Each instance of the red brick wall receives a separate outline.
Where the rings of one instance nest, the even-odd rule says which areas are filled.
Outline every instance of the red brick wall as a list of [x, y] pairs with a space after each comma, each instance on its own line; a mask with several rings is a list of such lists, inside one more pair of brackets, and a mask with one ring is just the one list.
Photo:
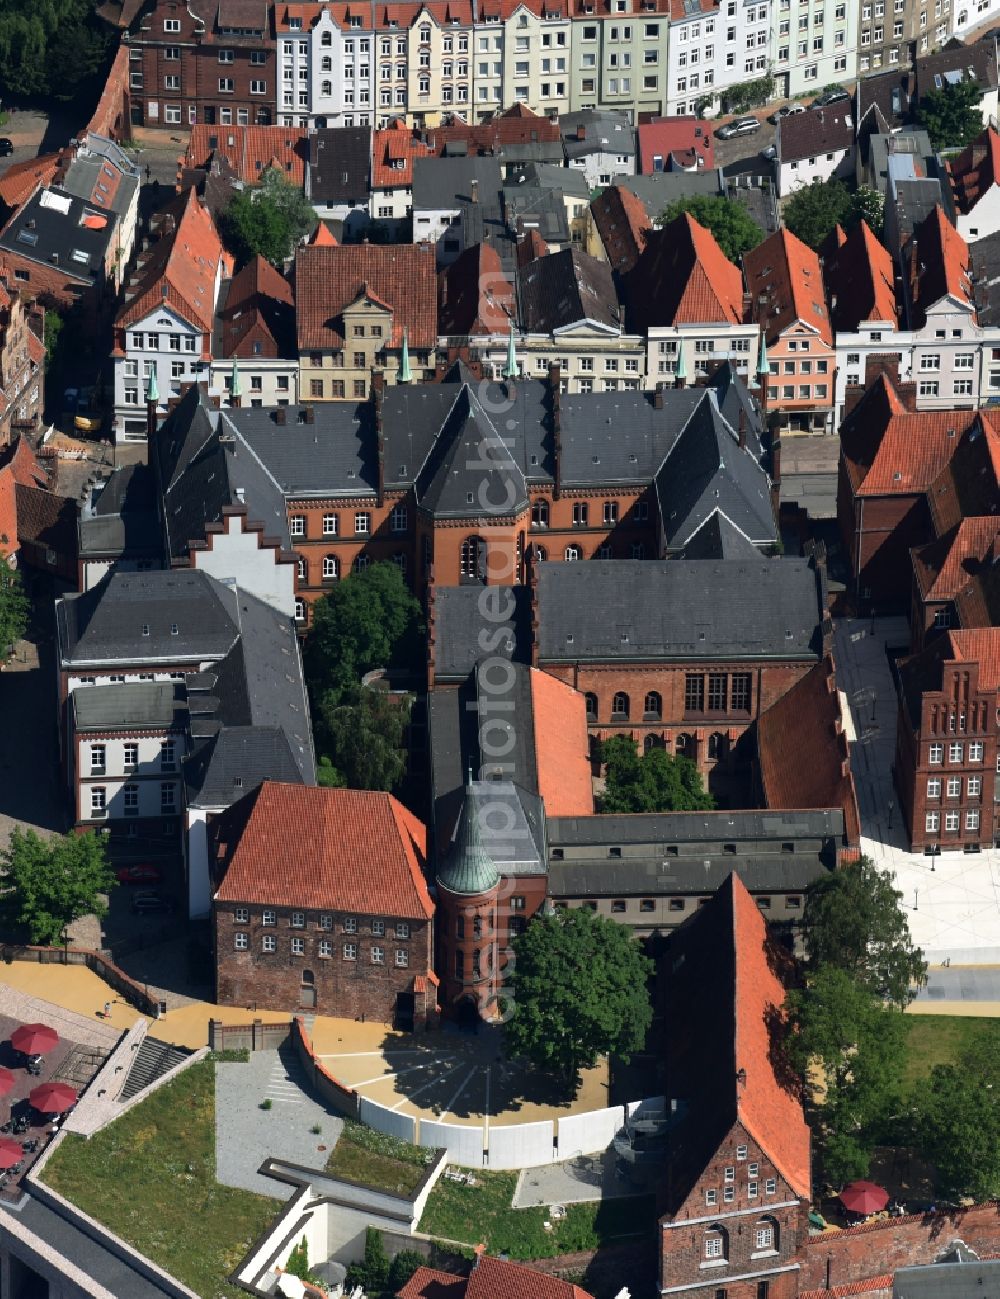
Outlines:
[[124, 45], [120, 45], [110, 71], [103, 91], [90, 121], [87, 125], [86, 131], [117, 140], [128, 134], [130, 117], [128, 84], [129, 78], [129, 59], [128, 50]]
[[911, 549], [933, 539], [924, 494], [854, 499], [842, 459], [838, 485], [838, 520], [842, 538], [850, 560], [851, 586], [862, 599], [872, 599], [877, 608], [907, 610], [912, 577]]
[[100, 294], [93, 281], [76, 280], [68, 273], [67, 268], [36, 262], [23, 257], [13, 250], [5, 250], [4, 260], [10, 272], [5, 281], [10, 292], [18, 291], [41, 302], [45, 306], [65, 311], [80, 299], [96, 307]]
[[810, 1238], [805, 1248], [801, 1281], [801, 1290], [822, 1289], [826, 1284], [828, 1270], [832, 1287], [841, 1286], [892, 1271], [900, 1267], [933, 1263], [952, 1242], [959, 1239], [982, 1256], [995, 1254], [1000, 1236], [1000, 1215], [997, 1204], [992, 1202], [953, 1212], [893, 1219], [844, 1231]]
[[[481, 1013], [489, 1015], [499, 984], [500, 962], [498, 922], [498, 889], [494, 887], [489, 893], [465, 897], [452, 894], [439, 886], [438, 897], [438, 972], [440, 976], [440, 1003], [443, 1014], [453, 1015], [460, 1002], [472, 998]], [[480, 960], [480, 977], [473, 977], [473, 955], [478, 952]], [[456, 958], [462, 956], [464, 977], [456, 976]], [[475, 927], [477, 920], [482, 927], [477, 938]]]
[[[358, 933], [346, 933], [343, 915], [335, 913], [331, 932], [319, 929], [317, 912], [307, 912], [305, 929], [291, 928], [291, 908], [275, 908], [277, 924], [264, 927], [261, 906], [251, 905], [249, 922], [237, 922], [234, 918], [235, 904], [225, 903], [214, 908], [217, 997], [219, 1004], [244, 1006], [250, 1003], [271, 1009], [295, 1011], [302, 1005], [302, 970], [314, 972], [317, 1013], [393, 1023], [398, 993], [411, 991], [415, 976], [424, 976], [432, 966], [431, 927], [428, 922], [409, 921], [410, 938], [395, 939], [393, 918], [385, 917], [385, 936], [372, 935], [372, 917], [356, 916]], [[291, 956], [290, 939], [303, 938], [305, 950], [302, 956]], [[246, 951], [236, 950], [234, 935], [239, 932], [248, 934], [249, 945]], [[406, 949], [409, 954], [408, 967], [395, 966], [395, 950]], [[383, 964], [371, 963], [371, 946], [381, 946], [385, 955]], [[333, 943], [333, 957], [319, 956], [319, 943], [325, 940]], [[263, 952], [263, 937], [274, 936], [277, 949], [274, 953]], [[356, 960], [343, 959], [344, 943], [356, 945]]]
[[[698, 1181], [675, 1214], [661, 1221], [660, 1254], [660, 1288], [684, 1286], [705, 1287], [696, 1294], [714, 1293], [713, 1287], [725, 1290], [727, 1299], [756, 1299], [758, 1279], [769, 1280], [769, 1299], [794, 1299], [799, 1287], [798, 1263], [807, 1232], [806, 1209], [757, 1144], [750, 1139], [742, 1125], [736, 1123], [723, 1140]], [[777, 1231], [776, 1251], [755, 1255], [755, 1231], [760, 1217], [772, 1219]], [[706, 1257], [705, 1239], [714, 1227], [721, 1228], [727, 1240], [726, 1264], [714, 1263]], [[728, 1204], [724, 1199], [726, 1185], [732, 1186], [735, 1198]], [[735, 1176], [731, 1184], [725, 1181], [725, 1169], [732, 1168]], [[737, 1147], [747, 1146], [746, 1159], [737, 1159]], [[774, 1179], [774, 1193], [766, 1194], [767, 1179]], [[757, 1181], [757, 1196], [750, 1198], [751, 1181]], [[707, 1192], [715, 1192], [716, 1204], [707, 1204]], [[750, 1177], [751, 1163], [757, 1163], [757, 1178]], [[730, 1275], [748, 1279], [731, 1283]]]

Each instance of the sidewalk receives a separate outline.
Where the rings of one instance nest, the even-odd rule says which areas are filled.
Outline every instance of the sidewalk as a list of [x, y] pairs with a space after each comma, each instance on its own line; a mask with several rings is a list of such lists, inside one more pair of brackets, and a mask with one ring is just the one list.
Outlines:
[[909, 851], [891, 775], [897, 724], [897, 699], [885, 646], [906, 647], [910, 630], [904, 617], [876, 617], [874, 637], [869, 619], [835, 619], [835, 649], [838, 684], [850, 710], [852, 768], [857, 789], [862, 826], [862, 851], [881, 868], [892, 872], [908, 913], [912, 937], [932, 966], [949, 960], [957, 965], [1000, 965], [1000, 850], [990, 848], [978, 854], [944, 853], [935, 859]]

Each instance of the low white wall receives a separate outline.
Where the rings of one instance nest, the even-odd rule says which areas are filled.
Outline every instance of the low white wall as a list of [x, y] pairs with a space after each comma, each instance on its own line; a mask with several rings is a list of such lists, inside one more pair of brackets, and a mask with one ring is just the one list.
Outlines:
[[652, 1119], [665, 1117], [667, 1109], [665, 1096], [658, 1096], [628, 1103], [625, 1108], [628, 1117], [641, 1119], [645, 1118]]
[[494, 1169], [519, 1169], [544, 1165], [554, 1161], [554, 1124], [551, 1120], [503, 1127], [491, 1127], [489, 1135], [489, 1168]]
[[617, 1106], [595, 1111], [561, 1117], [557, 1121], [558, 1160], [568, 1160], [580, 1155], [594, 1154], [605, 1151], [624, 1124], [624, 1108]]
[[450, 1161], [472, 1168], [483, 1168], [484, 1133], [482, 1127], [457, 1125], [422, 1119], [420, 1123], [419, 1144], [426, 1148], [440, 1148], [445, 1150]]
[[416, 1144], [416, 1121], [410, 1116], [387, 1108], [361, 1096], [359, 1108], [359, 1120], [376, 1130], [412, 1144]]

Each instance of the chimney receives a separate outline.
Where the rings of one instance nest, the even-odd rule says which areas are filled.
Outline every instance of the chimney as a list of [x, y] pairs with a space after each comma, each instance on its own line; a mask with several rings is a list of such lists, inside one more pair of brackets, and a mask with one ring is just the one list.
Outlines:
[[586, 138], [586, 127], [584, 123], [577, 124], [576, 135], [577, 141], [584, 141]]
[[654, 409], [662, 410], [664, 403], [664, 394], [663, 396], [664, 385], [661, 381], [656, 384], [653, 396], [653, 403]]
[[560, 367], [557, 363], [549, 366], [549, 377], [552, 417], [554, 462], [554, 499], [559, 499], [561, 486], [561, 414]]
[[746, 414], [745, 409], [741, 406], [739, 417], [738, 434], [738, 444], [740, 448], [745, 448], [746, 444]]
[[479, 199], [478, 186], [478, 179], [473, 178], [470, 183], [470, 188], [471, 202], [474, 204], [478, 204]]
[[315, 421], [315, 413], [313, 405], [304, 405], [303, 410], [304, 420], [305, 424], [312, 425]]
[[385, 475], [384, 466], [384, 447], [383, 404], [385, 385], [385, 378], [383, 370], [375, 370], [372, 375], [372, 398], [376, 439], [378, 481], [377, 486], [379, 507], [383, 504]]
[[278, 426], [285, 426], [287, 414], [285, 407], [277, 407], [274, 414], [275, 421]]

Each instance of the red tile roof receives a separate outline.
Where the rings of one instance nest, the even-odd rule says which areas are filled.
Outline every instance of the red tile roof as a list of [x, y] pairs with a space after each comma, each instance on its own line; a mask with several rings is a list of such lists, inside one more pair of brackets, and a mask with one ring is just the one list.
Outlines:
[[966, 436], [961, 439], [952, 457], [928, 488], [927, 498], [936, 534], [941, 536], [958, 525], [964, 517], [996, 514], [1000, 500], [1000, 417], [987, 407], [979, 411], [979, 421], [969, 425]]
[[830, 320], [825, 301], [822, 275], [818, 255], [784, 227], [743, 255], [743, 266], [754, 317], [760, 322], [768, 344], [773, 344], [788, 327], [799, 322], [814, 330], [825, 343], [832, 346], [833, 339]]
[[191, 128], [191, 135], [184, 161], [185, 167], [204, 168], [215, 153], [224, 156], [233, 170], [244, 183], [256, 184], [270, 165], [276, 165], [291, 183], [298, 187], [304, 185], [305, 165], [308, 155], [308, 129], [283, 126], [216, 126], [196, 125]]
[[832, 658], [827, 656], [759, 717], [757, 739], [758, 754], [765, 805], [769, 808], [793, 810], [843, 807], [845, 817], [845, 831], [848, 844], [856, 847], [860, 841], [860, 819]]
[[[883, 1293], [891, 1297], [893, 1290], [893, 1272], [875, 1276], [833, 1287], [832, 1289], [818, 1289], [800, 1292], [799, 1299], [853, 1299], [858, 1295], [877, 1296]], [[851, 1228], [852, 1237], [856, 1234], [857, 1228]]]
[[313, 233], [308, 242], [312, 245], [334, 247], [338, 246], [338, 242], [326, 223], [322, 220], [317, 223], [316, 228]]
[[1000, 519], [996, 516], [976, 516], [962, 519], [958, 526], [934, 542], [912, 551], [915, 577], [919, 591], [924, 599], [933, 601], [950, 600], [969, 583], [970, 577], [991, 552], [995, 551], [1000, 534]]
[[230, 281], [224, 307], [219, 314], [221, 348], [216, 359], [234, 357], [250, 359], [257, 357], [276, 359], [283, 356], [291, 358], [295, 355], [294, 297], [288, 281], [269, 263], [258, 255], [249, 262]]
[[895, 297], [895, 271], [891, 255], [875, 236], [864, 220], [845, 235], [838, 225], [835, 238], [825, 247], [822, 266], [834, 329], [838, 331], [855, 331], [861, 321], [884, 321], [895, 327], [898, 319], [898, 310]]
[[154, 243], [137, 267], [138, 283], [130, 290], [131, 296], [116, 318], [116, 326], [120, 329], [141, 320], [165, 303], [194, 327], [210, 335], [216, 303], [216, 292], [220, 262], [225, 271], [230, 264], [211, 216], [200, 204], [192, 188], [184, 201], [180, 217], [173, 229], [166, 232]]
[[0, 178], [0, 200], [9, 208], [17, 208], [23, 205], [38, 188], [49, 185], [54, 179], [60, 163], [61, 154], [51, 154], [11, 164]]
[[438, 329], [442, 336], [478, 336], [508, 333], [510, 318], [517, 312], [513, 283], [505, 276], [497, 250], [486, 242], [465, 250], [451, 265], [440, 272], [438, 278]]
[[0, 467], [11, 466], [14, 481], [23, 486], [46, 487], [49, 483], [49, 477], [27, 439], [20, 435], [10, 446], [0, 451]]
[[950, 164], [953, 192], [961, 213], [968, 213], [991, 188], [1000, 182], [1000, 136], [994, 126], [990, 125]]
[[0, 563], [16, 553], [18, 547], [16, 489], [13, 468], [8, 464], [0, 468]]
[[992, 626], [986, 628], [951, 630], [947, 633], [950, 651], [949, 657], [956, 661], [979, 663], [979, 684], [981, 689], [1000, 692], [1000, 627]]
[[590, 1295], [579, 1287], [522, 1264], [507, 1261], [482, 1254], [476, 1259], [469, 1277], [457, 1276], [426, 1267], [420, 1267], [399, 1293], [398, 1299], [593, 1299]]
[[363, 293], [387, 305], [393, 312], [393, 333], [386, 346], [401, 347], [404, 326], [407, 330], [410, 349], [432, 350], [437, 338], [436, 256], [432, 248], [415, 245], [378, 246], [367, 244], [333, 247], [309, 245], [298, 249], [296, 260], [298, 346], [301, 350], [340, 348], [344, 342], [342, 312]]
[[973, 296], [970, 275], [971, 260], [967, 243], [948, 219], [940, 205], [915, 228], [913, 236], [903, 251], [904, 273], [908, 278], [914, 328], [925, 322], [927, 309], [947, 295], [973, 307]]
[[530, 679], [538, 791], [544, 802], [547, 816], [588, 816], [593, 814], [594, 807], [585, 700], [581, 693], [547, 673], [531, 668]]
[[652, 227], [652, 222], [641, 199], [628, 188], [611, 184], [591, 204], [591, 211], [611, 266], [615, 271], [624, 274], [632, 270], [646, 246], [648, 234]]
[[[423, 874], [426, 863], [426, 827], [389, 793], [321, 788], [268, 781], [217, 820], [216, 831], [225, 869], [215, 895], [217, 901], [338, 910], [424, 920], [432, 918], [434, 909]], [[296, 853], [288, 855], [288, 827], [296, 826]]]
[[427, 129], [425, 134], [428, 145], [437, 152], [443, 154], [446, 145], [458, 142], [466, 142], [468, 155], [496, 153], [504, 145], [541, 142], [554, 143], [561, 139], [558, 123], [544, 116], [534, 113], [524, 105], [518, 104], [482, 123], [472, 124], [455, 120], [447, 125]]
[[413, 159], [434, 156], [434, 150], [419, 136], [413, 133], [399, 119], [385, 130], [373, 131], [371, 190], [385, 190], [403, 187], [410, 188], [413, 182]]
[[919, 494], [927, 491], [952, 457], [963, 435], [978, 419], [977, 413], [969, 411], [927, 411], [914, 413], [906, 410], [891, 380], [885, 374], [881, 374], [844, 422], [841, 431], [841, 444], [844, 463], [855, 496], [882, 496]]
[[682, 213], [664, 229], [649, 233], [645, 250], [628, 277], [626, 291], [629, 309], [629, 329], [640, 332], [652, 326], [717, 323], [736, 324], [743, 322], [743, 285], [739, 269], [726, 259], [713, 235], [688, 213]]
[[[696, 166], [709, 169], [715, 166], [712, 130], [705, 122], [695, 116], [677, 116], [658, 119], [638, 125], [638, 141], [641, 175], [670, 169], [670, 157], [675, 154], [679, 167], [690, 168]], [[656, 167], [654, 161], [660, 158], [660, 166]]]
[[468, 1277], [458, 1276], [427, 1267], [420, 1267], [398, 1293], [398, 1299], [465, 1299]]

